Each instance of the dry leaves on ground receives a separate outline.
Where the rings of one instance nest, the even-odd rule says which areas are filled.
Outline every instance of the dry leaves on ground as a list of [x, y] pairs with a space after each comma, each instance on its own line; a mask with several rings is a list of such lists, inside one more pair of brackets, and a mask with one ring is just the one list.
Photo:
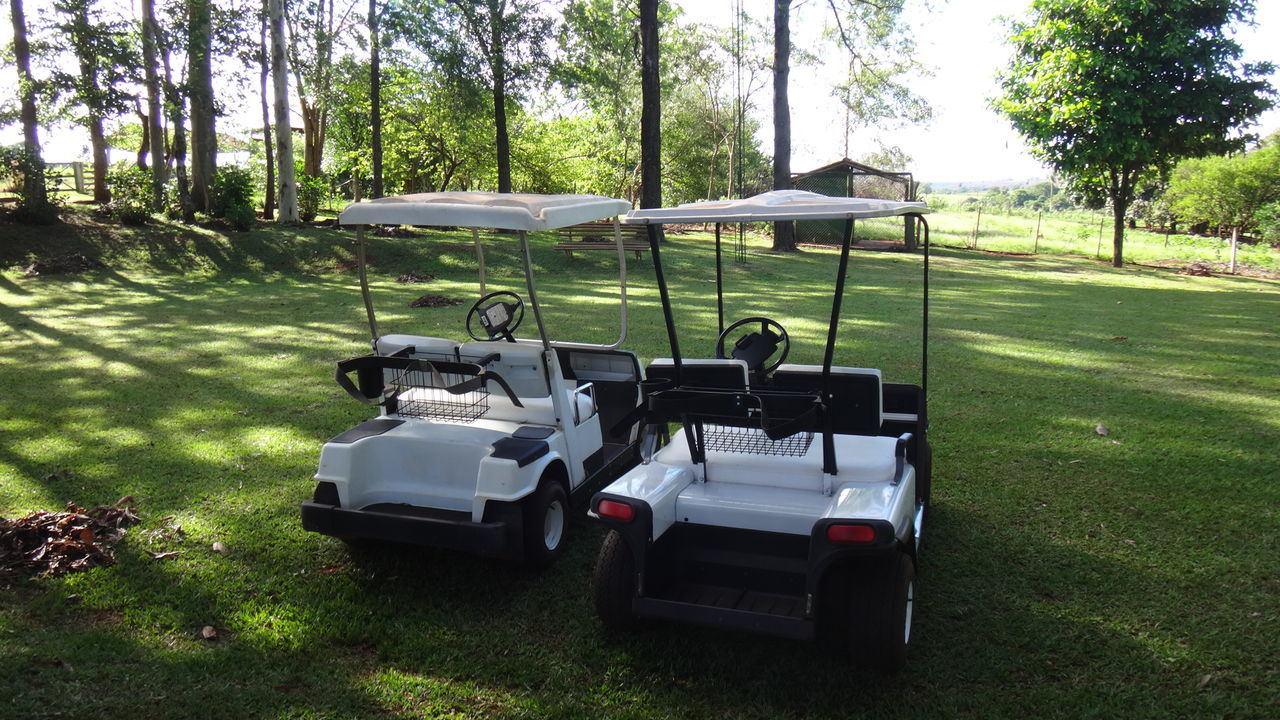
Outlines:
[[139, 521], [135, 508], [131, 507], [132, 496], [125, 496], [112, 506], [98, 506], [88, 511], [70, 502], [64, 512], [37, 511], [13, 520], [0, 518], [0, 582], [22, 576], [55, 576], [114, 563], [110, 546], [124, 535], [123, 527]]

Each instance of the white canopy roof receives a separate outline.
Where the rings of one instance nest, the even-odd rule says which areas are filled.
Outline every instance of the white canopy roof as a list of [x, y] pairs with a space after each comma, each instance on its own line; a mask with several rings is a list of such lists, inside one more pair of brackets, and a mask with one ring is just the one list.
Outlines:
[[632, 224], [674, 223], [679, 222], [741, 222], [888, 217], [914, 213], [929, 213], [926, 203], [862, 198], [832, 197], [799, 190], [778, 190], [764, 193], [748, 198], [690, 203], [671, 208], [632, 210], [623, 221]]
[[484, 192], [432, 192], [388, 197], [348, 204], [338, 217], [341, 225], [392, 224], [399, 225], [479, 227], [533, 231], [553, 229], [621, 215], [632, 208], [628, 201], [593, 195], [546, 195]]

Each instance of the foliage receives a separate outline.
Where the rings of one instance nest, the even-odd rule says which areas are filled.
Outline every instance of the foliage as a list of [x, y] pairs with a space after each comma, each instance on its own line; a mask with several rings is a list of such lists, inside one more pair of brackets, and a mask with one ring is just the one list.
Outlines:
[[828, 37], [837, 41], [848, 55], [848, 72], [845, 80], [834, 88], [833, 93], [849, 109], [851, 126], [883, 126], [927, 122], [932, 116], [932, 110], [927, 100], [913, 91], [907, 80], [927, 71], [916, 58], [914, 35], [902, 20], [907, 0], [883, 0], [879, 2], [860, 0], [827, 0], [830, 9]]
[[1113, 263], [1122, 263], [1123, 220], [1140, 182], [1167, 173], [1179, 159], [1242, 148], [1245, 138], [1229, 134], [1270, 107], [1272, 91], [1265, 78], [1273, 69], [1269, 63], [1240, 64], [1241, 47], [1227, 34], [1229, 25], [1248, 21], [1253, 9], [1252, 0], [1224, 0], [1212, 3], [1184, 0], [1156, 3], [1139, 0], [1082, 3], [1071, 0], [1033, 0], [1030, 19], [1012, 23], [1014, 56], [1000, 78], [1003, 93], [993, 104], [1027, 140], [1034, 154], [1066, 176], [1074, 190], [1093, 202], [1110, 201], [1115, 215]]
[[1280, 145], [1273, 144], [1247, 153], [1186, 160], [1178, 165], [1170, 179], [1167, 200], [1176, 214], [1193, 222], [1205, 222], [1212, 226], [1232, 227], [1247, 231], [1256, 228], [1258, 213], [1266, 206], [1280, 201]]
[[1280, 202], [1272, 202], [1260, 207], [1255, 215], [1258, 231], [1261, 237], [1275, 245], [1280, 246]]
[[329, 184], [326, 178], [308, 175], [302, 172], [298, 172], [298, 190], [299, 218], [305, 222], [314, 221], [318, 214], [321, 205], [329, 193]]
[[43, 175], [45, 179], [44, 187], [51, 188], [56, 185], [56, 176], [41, 158], [27, 151], [22, 144], [8, 146], [0, 146], [0, 186], [6, 186], [9, 191], [15, 194], [17, 200], [13, 215], [15, 220], [36, 224], [43, 224], [58, 221], [59, 201], [54, 192], [47, 190], [42, 197], [33, 197], [27, 193], [32, 186], [24, 180], [33, 173]]
[[248, 169], [230, 165], [217, 168], [214, 174], [211, 190], [211, 198], [210, 215], [224, 218], [237, 230], [247, 230], [253, 226], [256, 220], [254, 183], [252, 175]]
[[152, 204], [154, 196], [154, 179], [150, 172], [128, 163], [118, 163], [108, 174], [108, 186], [111, 190], [111, 202], [106, 206], [110, 214], [126, 225], [141, 225], [151, 221]]

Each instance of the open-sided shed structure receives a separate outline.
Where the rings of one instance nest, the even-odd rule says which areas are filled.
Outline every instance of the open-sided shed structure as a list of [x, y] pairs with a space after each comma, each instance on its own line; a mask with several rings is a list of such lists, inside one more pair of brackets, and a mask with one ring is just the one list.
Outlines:
[[[854, 197], [909, 201], [916, 200], [916, 185], [912, 173], [884, 170], [845, 158], [805, 173], [793, 174], [792, 188], [834, 197]], [[841, 220], [796, 221], [796, 242], [837, 246], [841, 243], [844, 226]], [[913, 218], [906, 218], [904, 225], [904, 242], [909, 250], [915, 249], [915, 235]]]

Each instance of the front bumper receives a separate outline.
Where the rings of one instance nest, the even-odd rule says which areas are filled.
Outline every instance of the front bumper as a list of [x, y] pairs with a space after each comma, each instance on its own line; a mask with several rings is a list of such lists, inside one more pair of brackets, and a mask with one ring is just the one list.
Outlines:
[[517, 508], [494, 507], [483, 522], [474, 522], [460, 513], [432, 512], [426, 509], [405, 506], [371, 509], [352, 509], [314, 500], [301, 503], [302, 526], [305, 530], [342, 538], [357, 538], [466, 551], [499, 557], [517, 557], [522, 553], [521, 538], [522, 522]]

